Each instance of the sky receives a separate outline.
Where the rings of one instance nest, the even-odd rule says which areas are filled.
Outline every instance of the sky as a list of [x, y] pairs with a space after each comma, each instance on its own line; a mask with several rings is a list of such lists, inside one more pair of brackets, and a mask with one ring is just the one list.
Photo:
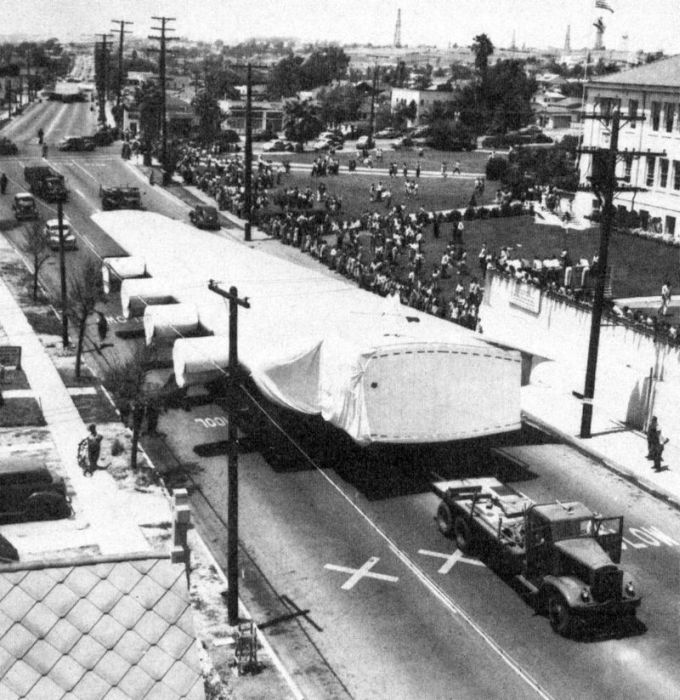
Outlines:
[[145, 38], [158, 23], [151, 19], [153, 15], [174, 17], [174, 35], [196, 40], [236, 43], [252, 37], [283, 36], [309, 41], [387, 45], [393, 42], [397, 12], [401, 8], [401, 42], [410, 46], [424, 44], [445, 47], [449, 44], [469, 45], [475, 35], [485, 32], [496, 46], [507, 47], [515, 34], [516, 46], [543, 47], [563, 47], [566, 30], [570, 24], [572, 49], [593, 45], [594, 36], [593, 21], [601, 15], [606, 26], [604, 41], [607, 48], [652, 51], [663, 50], [668, 54], [680, 53], [680, 4], [675, 0], [605, 0], [615, 11], [595, 10], [595, 0], [0, 0], [0, 35], [21, 34], [58, 38], [62, 40], [77, 39], [113, 30], [112, 19], [132, 21], [131, 31]]

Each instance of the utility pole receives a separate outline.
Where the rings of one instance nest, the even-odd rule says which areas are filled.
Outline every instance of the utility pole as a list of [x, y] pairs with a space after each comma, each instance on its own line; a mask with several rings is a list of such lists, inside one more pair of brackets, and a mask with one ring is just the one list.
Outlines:
[[246, 242], [251, 241], [252, 192], [252, 87], [252, 68], [249, 62], [247, 68], [246, 97], [245, 134], [245, 154], [244, 165], [245, 169], [244, 176], [245, 195], [244, 199], [245, 211], [245, 216], [244, 237]]
[[59, 264], [60, 274], [61, 296], [62, 326], [62, 342], [63, 348], [69, 347], [68, 323], [67, 308], [67, 290], [65, 260], [63, 220], [63, 202], [61, 198], [57, 202], [57, 208], [59, 239]]
[[100, 76], [99, 85], [102, 89], [98, 91], [99, 115], [98, 120], [100, 124], [106, 124], [106, 118], [105, 105], [107, 97], [108, 85], [108, 64], [109, 54], [108, 56], [109, 47], [107, 44], [108, 34], [104, 33], [95, 36], [101, 36], [101, 44], [95, 43], [95, 64], [96, 66], [97, 48], [99, 45], [99, 56]]
[[[234, 401], [231, 395], [228, 402], [228, 496], [227, 529], [227, 578], [228, 586], [227, 597], [228, 619], [230, 625], [235, 625], [239, 622], [238, 607], [238, 448]], [[227, 380], [230, 394], [232, 394], [239, 382], [238, 345], [238, 307], [250, 308], [248, 298], [239, 298], [237, 288], [232, 285], [228, 292], [221, 289], [216, 281], [210, 279], [208, 289], [229, 300], [229, 363]]]
[[[639, 187], [619, 186], [616, 174], [617, 157], [621, 154], [618, 150], [618, 143], [621, 124], [621, 115], [618, 105], [612, 109], [608, 107], [603, 114], [583, 114], [584, 119], [599, 119], [606, 128], [610, 129], [610, 144], [608, 149], [598, 148], [582, 148], [579, 153], [590, 153], [593, 157], [591, 186], [601, 202], [600, 238], [598, 258], [598, 273], [596, 277], [591, 321], [591, 325], [583, 399], [582, 416], [580, 434], [581, 439], [591, 437], [592, 418], [601, 323], [604, 305], [608, 266], [608, 249], [614, 218], [613, 198], [617, 191], [642, 191]], [[644, 156], [663, 156], [666, 152], [656, 153], [625, 150], [624, 155], [629, 158]], [[625, 122], [644, 120], [644, 116], [628, 115]]]
[[151, 49], [159, 51], [159, 76], [161, 92], [161, 136], [162, 140], [161, 155], [163, 179], [163, 184], [167, 184], [170, 175], [166, 171], [168, 139], [167, 120], [166, 91], [166, 65], [167, 41], [177, 40], [177, 37], [167, 37], [166, 31], [174, 31], [174, 29], [167, 26], [168, 23], [175, 21], [175, 18], [160, 16], [152, 16], [152, 19], [159, 21], [161, 25], [160, 27], [152, 27], [152, 30], [159, 31], [161, 35], [148, 35], [148, 39], [159, 40], [159, 49]]
[[370, 109], [368, 142], [368, 147], [371, 148], [374, 146], [374, 141], [373, 136], [374, 130], [375, 108], [375, 95], [378, 83], [379, 67], [377, 62], [376, 62], [373, 73]]
[[119, 24], [118, 69], [117, 91], [116, 108], [116, 116], [117, 125], [122, 125], [122, 116], [120, 112], [122, 99], [123, 65], [123, 58], [124, 36], [127, 33], [124, 26], [134, 24], [130, 21], [118, 20], [111, 20], [113, 24]]

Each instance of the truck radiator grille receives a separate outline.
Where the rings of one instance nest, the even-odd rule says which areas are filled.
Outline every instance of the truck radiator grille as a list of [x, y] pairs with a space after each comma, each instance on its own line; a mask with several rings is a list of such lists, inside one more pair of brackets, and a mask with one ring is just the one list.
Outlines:
[[604, 567], [594, 572], [593, 583], [591, 587], [592, 595], [597, 602], [604, 602], [610, 600], [618, 600], [621, 596], [623, 571], [615, 567]]

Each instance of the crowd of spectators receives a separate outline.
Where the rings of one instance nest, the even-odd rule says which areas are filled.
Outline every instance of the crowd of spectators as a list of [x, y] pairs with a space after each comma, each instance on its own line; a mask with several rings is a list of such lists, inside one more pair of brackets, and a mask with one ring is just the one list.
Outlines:
[[[403, 304], [474, 329], [479, 329], [478, 314], [483, 291], [475, 275], [464, 285], [464, 278], [470, 274], [467, 268], [467, 254], [462, 243], [462, 229], [455, 228], [440, 260], [428, 268], [425, 263], [427, 241], [434, 231], [430, 226], [432, 216], [421, 207], [417, 213], [407, 213], [404, 205], [398, 205], [383, 213], [365, 211], [354, 219], [342, 219], [329, 213], [322, 217], [311, 214], [289, 212], [269, 217], [261, 223], [261, 228], [284, 244], [297, 247], [338, 273], [354, 281], [362, 288], [382, 296], [398, 295]], [[443, 294], [442, 281], [458, 274], [458, 282], [452, 294]]]
[[[283, 212], [263, 218], [260, 227], [284, 244], [298, 247], [335, 271], [355, 281], [363, 288], [383, 296], [398, 294], [403, 304], [480, 331], [479, 312], [483, 291], [480, 282], [489, 270], [538, 287], [550, 295], [575, 304], [592, 305], [595, 281], [601, 273], [597, 254], [590, 260], [583, 258], [574, 261], [567, 250], [544, 258], [522, 258], [521, 251], [506, 247], [492, 253], [484, 243], [478, 255], [479, 277], [471, 273], [463, 240], [463, 223], [454, 224], [449, 241], [442, 255], [426, 270], [427, 238], [438, 239], [442, 218], [422, 208], [409, 214], [404, 205], [393, 206], [388, 186], [371, 186], [370, 201], [385, 202], [385, 213], [366, 211], [354, 219], [342, 218], [342, 198], [328, 193], [324, 182], [315, 188], [286, 187], [276, 194], [276, 202]], [[244, 159], [236, 154], [219, 154], [193, 145], [184, 145], [177, 169], [186, 183], [197, 186], [216, 200], [219, 208], [244, 217]], [[678, 326], [666, 321], [660, 310], [655, 314], [605, 302], [605, 315], [613, 321], [626, 324], [674, 344], [680, 342]], [[290, 163], [273, 163], [260, 157], [255, 164], [252, 181], [254, 210], [262, 209], [269, 203], [269, 189], [282, 184], [282, 178], [290, 169]], [[314, 175], [337, 174], [337, 160], [331, 155], [316, 158], [312, 166]], [[443, 292], [442, 281], [456, 276], [457, 282], [448, 296]], [[508, 191], [498, 190], [495, 201], [500, 204], [511, 195]], [[484, 183], [475, 182], [475, 191], [482, 194]], [[538, 196], [552, 194], [537, 191]]]

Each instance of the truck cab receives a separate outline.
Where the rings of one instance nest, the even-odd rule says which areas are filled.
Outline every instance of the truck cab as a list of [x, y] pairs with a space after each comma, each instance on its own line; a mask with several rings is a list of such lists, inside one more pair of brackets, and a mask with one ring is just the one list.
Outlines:
[[17, 221], [37, 219], [38, 215], [35, 199], [30, 193], [25, 192], [15, 193], [12, 206]]

